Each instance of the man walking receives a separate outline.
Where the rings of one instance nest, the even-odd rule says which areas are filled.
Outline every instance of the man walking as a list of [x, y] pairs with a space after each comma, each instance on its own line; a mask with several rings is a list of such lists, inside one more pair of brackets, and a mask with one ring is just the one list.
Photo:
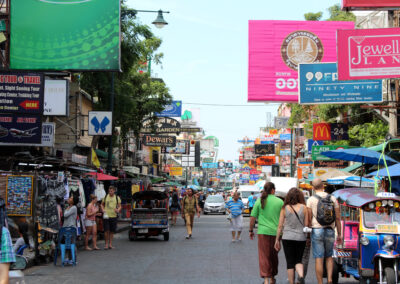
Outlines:
[[108, 193], [104, 198], [102, 202], [101, 207], [103, 211], [103, 222], [105, 241], [105, 249], [113, 249], [112, 243], [114, 234], [117, 228], [117, 216], [121, 209], [121, 201], [119, 197], [115, 195], [116, 190], [114, 186], [110, 186]]
[[251, 194], [248, 198], [248, 202], [247, 205], [249, 209], [249, 214], [251, 217], [251, 213], [255, 203], [256, 199], [254, 195], [254, 192], [251, 192]]
[[336, 198], [324, 192], [324, 187], [321, 179], [318, 178], [313, 180], [312, 185], [316, 194], [308, 199], [307, 204], [308, 209], [312, 218], [311, 226], [312, 226], [311, 240], [312, 244], [313, 256], [315, 259], [315, 267], [318, 284], [323, 284], [323, 269], [324, 257], [326, 260], [326, 267], [328, 282], [328, 284], [332, 284], [333, 262], [333, 247], [335, 240], [335, 226], [338, 234], [335, 241], [340, 245], [342, 243], [341, 234], [340, 212], [339, 205]]
[[[232, 242], [235, 242], [236, 240], [241, 241], [241, 234], [243, 227], [243, 216], [242, 214], [244, 209], [244, 205], [242, 201], [240, 200], [239, 199], [239, 193], [235, 192], [232, 200], [227, 203], [226, 208], [228, 212], [232, 217], [230, 221], [231, 222]], [[236, 231], [237, 233], [237, 238], [236, 235]]]
[[190, 239], [192, 237], [192, 233], [195, 213], [197, 212], [198, 216], [199, 219], [200, 217], [200, 211], [197, 199], [196, 198], [193, 193], [193, 189], [189, 188], [186, 190], [186, 194], [182, 201], [182, 207], [181, 212], [182, 216], [185, 220], [186, 225], [187, 233], [186, 239]]

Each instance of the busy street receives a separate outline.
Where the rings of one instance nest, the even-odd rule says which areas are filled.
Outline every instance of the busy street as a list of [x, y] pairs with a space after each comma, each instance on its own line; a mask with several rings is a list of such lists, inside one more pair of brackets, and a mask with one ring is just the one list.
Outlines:
[[[232, 243], [230, 238], [229, 225], [225, 215], [212, 214], [195, 219], [193, 238], [189, 240], [185, 239], [186, 232], [183, 220], [179, 218], [176, 226], [171, 228], [171, 236], [169, 242], [165, 242], [160, 238], [139, 239], [135, 242], [130, 242], [126, 231], [116, 235], [115, 250], [101, 251], [79, 252], [78, 266], [74, 267], [55, 267], [51, 264], [46, 266], [35, 267], [27, 270], [25, 278], [26, 283], [94, 283], [106, 283], [115, 282], [117, 278], [119, 283], [222, 283], [261, 283], [262, 279], [259, 277], [258, 266], [257, 241], [250, 241], [248, 233], [244, 234], [241, 242]], [[277, 278], [277, 283], [287, 284], [286, 266], [283, 251], [279, 256], [279, 274]], [[315, 284], [315, 276], [314, 263], [311, 256], [306, 283]], [[358, 283], [353, 279], [341, 279], [339, 283]], [[245, 217], [244, 227], [248, 228], [249, 218]], [[96, 272], [90, 271], [96, 266]], [[99, 242], [99, 246], [103, 246], [103, 242]]]

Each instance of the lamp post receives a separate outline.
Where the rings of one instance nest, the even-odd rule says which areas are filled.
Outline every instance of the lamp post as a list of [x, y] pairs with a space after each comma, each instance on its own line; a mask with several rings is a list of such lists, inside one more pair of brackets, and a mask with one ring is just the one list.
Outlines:
[[[128, 14], [135, 15], [139, 12], [154, 13], [158, 13], [157, 18], [152, 22], [156, 27], [160, 29], [167, 25], [168, 24], [163, 17], [163, 13], [171, 13], [168, 11], [162, 11], [161, 9], [157, 11], [147, 10], [137, 10], [133, 9], [128, 11]], [[112, 154], [113, 144], [112, 137], [114, 136], [110, 135], [109, 146], [108, 156], [107, 167], [107, 172], [110, 173], [112, 172]], [[110, 109], [113, 114], [114, 106], [115, 90], [114, 85], [115, 73], [114, 75], [114, 72], [112, 73], [111, 84]]]

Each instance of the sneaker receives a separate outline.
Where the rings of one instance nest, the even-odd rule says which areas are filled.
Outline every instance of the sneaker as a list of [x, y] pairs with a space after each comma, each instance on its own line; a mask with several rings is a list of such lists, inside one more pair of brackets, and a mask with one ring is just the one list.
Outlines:
[[236, 239], [238, 240], [236, 241], [240, 241], [238, 242], [242, 241], [241, 237], [240, 237]]
[[190, 233], [189, 238], [192, 238], [192, 235]]
[[192, 236], [188, 235], [184, 238], [188, 239]]

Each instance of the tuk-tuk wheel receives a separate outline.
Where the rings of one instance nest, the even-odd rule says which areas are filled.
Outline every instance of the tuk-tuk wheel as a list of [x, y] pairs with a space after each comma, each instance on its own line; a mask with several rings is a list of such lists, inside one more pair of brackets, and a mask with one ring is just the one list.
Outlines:
[[163, 234], [164, 241], [169, 241], [169, 232], [167, 232]]
[[[377, 284], [377, 280], [373, 278], [368, 278], [362, 277], [359, 279], [359, 283], [362, 284]], [[369, 279], [369, 283], [368, 281]]]
[[396, 278], [394, 268], [390, 267], [386, 267], [384, 270], [384, 274], [386, 277], [386, 283], [389, 284], [395, 284], [396, 282]]
[[131, 241], [135, 241], [137, 240], [137, 236], [135, 232], [133, 230], [129, 230], [128, 234], [130, 242]]

